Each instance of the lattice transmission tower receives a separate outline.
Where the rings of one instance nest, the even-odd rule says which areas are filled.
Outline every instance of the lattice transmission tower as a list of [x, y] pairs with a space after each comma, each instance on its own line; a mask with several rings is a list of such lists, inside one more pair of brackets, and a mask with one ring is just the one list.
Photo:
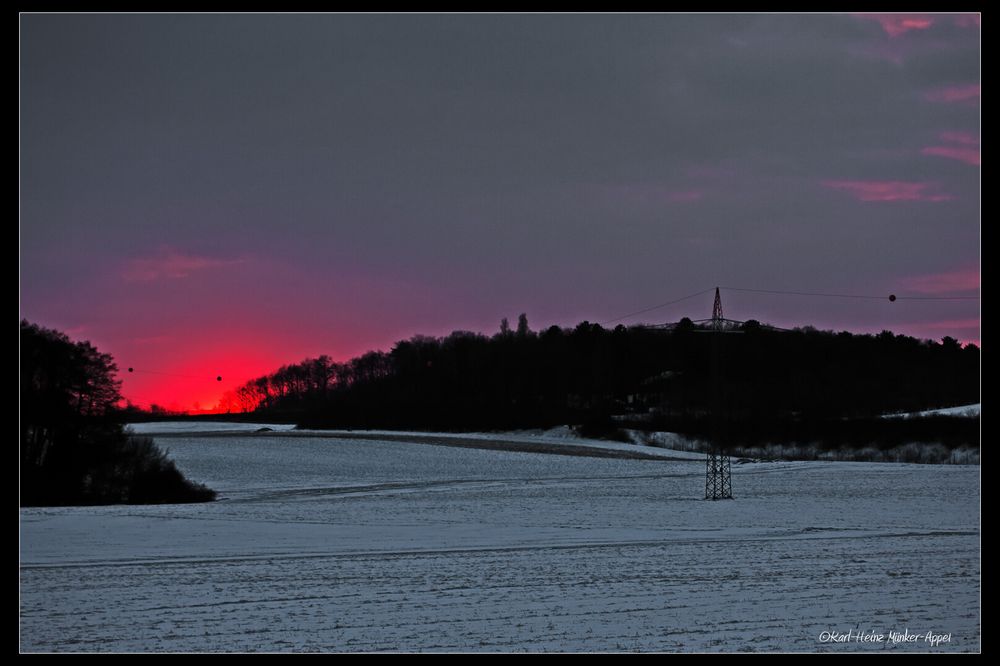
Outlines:
[[711, 437], [707, 454], [706, 469], [705, 500], [732, 499], [731, 468], [730, 456], [724, 446], [723, 438], [724, 404], [722, 393], [722, 360], [721, 355], [722, 339], [727, 332], [736, 332], [729, 326], [729, 322], [724, 318], [719, 288], [716, 287], [711, 324], [711, 378], [712, 386], [711, 425]]

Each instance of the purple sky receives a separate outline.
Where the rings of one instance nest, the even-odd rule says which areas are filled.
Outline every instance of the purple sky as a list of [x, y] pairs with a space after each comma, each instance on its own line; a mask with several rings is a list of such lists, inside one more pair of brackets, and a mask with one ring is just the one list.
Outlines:
[[[525, 311], [533, 328], [602, 321], [719, 284], [758, 289], [920, 296], [976, 296], [980, 281], [981, 29], [978, 15], [309, 16], [20, 15], [20, 315], [94, 343], [140, 373], [126, 376], [124, 393], [136, 402], [211, 407], [222, 390], [282, 364], [324, 352], [340, 360], [418, 333], [440, 335], [459, 328], [488, 332]], [[980, 341], [979, 301], [863, 301], [726, 292], [726, 316], [797, 325]], [[710, 316], [713, 297], [709, 295], [637, 318], [652, 323]]]

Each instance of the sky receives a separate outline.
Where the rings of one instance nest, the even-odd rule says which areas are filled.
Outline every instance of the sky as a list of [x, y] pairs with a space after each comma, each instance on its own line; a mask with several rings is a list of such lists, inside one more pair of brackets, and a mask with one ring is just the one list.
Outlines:
[[981, 28], [978, 14], [884, 15], [59, 15], [19, 15], [20, 317], [92, 342], [119, 362], [126, 399], [184, 409], [211, 409], [224, 391], [285, 364], [324, 354], [340, 361], [418, 334], [445, 335], [457, 329], [491, 333], [524, 311], [533, 329], [581, 322], [656, 323], [711, 316], [712, 293], [616, 322], [618, 317], [719, 285], [749, 289], [885, 296], [883, 300], [805, 297], [722, 290], [725, 316], [794, 326], [980, 341], [980, 300], [888, 300], [888, 295], [933, 298], [979, 296], [981, 244]]

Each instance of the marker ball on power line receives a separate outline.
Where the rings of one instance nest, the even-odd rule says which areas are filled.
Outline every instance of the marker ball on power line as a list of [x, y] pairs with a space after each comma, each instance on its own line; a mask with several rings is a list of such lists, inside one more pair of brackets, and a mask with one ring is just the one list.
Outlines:
[[891, 294], [889, 297], [890, 302], [894, 302], [898, 299], [897, 298], [895, 294]]
[[217, 376], [216, 380], [219, 382], [223, 381], [221, 376]]

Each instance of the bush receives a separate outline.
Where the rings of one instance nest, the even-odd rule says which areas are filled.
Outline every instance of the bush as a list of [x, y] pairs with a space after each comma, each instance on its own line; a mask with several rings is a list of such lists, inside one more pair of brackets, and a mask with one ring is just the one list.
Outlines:
[[146, 504], [199, 502], [215, 500], [216, 493], [202, 485], [187, 481], [172, 460], [168, 459], [166, 452], [158, 448], [151, 438], [127, 435], [110, 450], [107, 460], [93, 470], [83, 490], [85, 503], [101, 504], [106, 503]]
[[599, 414], [587, 418], [579, 425], [574, 428], [578, 435], [585, 438], [607, 440], [628, 443], [633, 443], [627, 432], [626, 432], [613, 420], [606, 414]]
[[203, 486], [187, 481], [173, 463], [149, 438], [136, 438], [125, 432], [117, 405], [121, 399], [115, 364], [109, 355], [101, 353], [87, 342], [74, 343], [63, 334], [21, 321], [20, 497], [23, 506], [136, 503], [166, 503], [208, 501], [215, 498], [215, 493]]

